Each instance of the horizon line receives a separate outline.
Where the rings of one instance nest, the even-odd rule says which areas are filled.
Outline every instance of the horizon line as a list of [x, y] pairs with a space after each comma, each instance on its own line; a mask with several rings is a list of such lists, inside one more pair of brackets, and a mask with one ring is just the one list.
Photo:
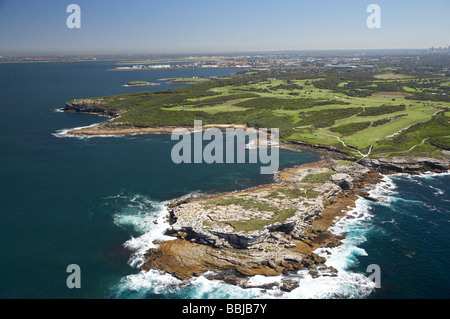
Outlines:
[[194, 55], [209, 54], [207, 55], [216, 54], [246, 54], [250, 53], [254, 54], [259, 53], [283, 53], [292, 52], [290, 53], [299, 52], [332, 52], [336, 51], [343, 52], [350, 52], [355, 51], [360, 52], [383, 51], [398, 51], [409, 50], [416, 51], [436, 49], [449, 49], [448, 45], [444, 47], [440, 46], [439, 47], [417, 48], [390, 48], [368, 49], [292, 49], [270, 50], [249, 50], [215, 51], [209, 51], [207, 50], [203, 51], [181, 52], [183, 51], [163, 52], [165, 51], [157, 52], [158, 51], [143, 53], [145, 52], [123, 53], [77, 53], [69, 54], [65, 53], [53, 54], [29, 53], [20, 54], [0, 53], [0, 57], [3, 58], [7, 57], [11, 58], [15, 57], [19, 58], [30, 57], [65, 57], [88, 56], [125, 56], [148, 55]]

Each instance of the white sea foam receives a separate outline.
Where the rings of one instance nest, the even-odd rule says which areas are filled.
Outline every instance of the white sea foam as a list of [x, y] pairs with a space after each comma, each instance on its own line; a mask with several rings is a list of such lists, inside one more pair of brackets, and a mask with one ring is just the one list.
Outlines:
[[441, 176], [446, 176], [450, 175], [450, 170], [446, 172], [425, 172], [418, 175], [417, 176], [424, 178], [431, 178]]
[[326, 258], [326, 265], [334, 268], [339, 271], [336, 277], [323, 276], [316, 278], [304, 274], [304, 278], [300, 282], [300, 287], [292, 292], [295, 297], [304, 298], [362, 298], [367, 296], [375, 289], [375, 283], [368, 279], [365, 273], [357, 273], [349, 270], [358, 264], [357, 256], [367, 256], [366, 251], [358, 246], [367, 240], [367, 233], [371, 231], [370, 222], [372, 216], [370, 212], [370, 207], [367, 200], [361, 198], [356, 200], [355, 204], [355, 208], [348, 212], [349, 217], [344, 217], [329, 229], [333, 234], [338, 235], [346, 234], [346, 236], [342, 241], [342, 245], [331, 248], [319, 248], [315, 251], [318, 255]]
[[445, 191], [433, 185], [427, 185], [425, 181], [434, 179], [435, 177], [439, 177], [446, 176], [450, 175], [450, 171], [445, 172], [425, 172], [420, 174], [414, 175], [409, 174], [405, 173], [399, 173], [392, 175], [386, 176], [388, 175], [383, 175], [383, 182], [378, 185], [381, 185], [376, 187], [382, 187], [381, 189], [379, 188], [374, 192], [375, 196], [382, 202], [387, 203], [395, 201], [402, 201], [406, 202], [422, 204], [429, 208], [429, 205], [423, 202], [410, 199], [402, 199], [404, 198], [393, 196], [396, 194], [394, 190], [396, 188], [394, 180], [396, 178], [406, 178], [408, 181], [413, 182], [421, 186], [427, 187], [431, 188], [436, 196], [440, 196], [445, 194]]
[[[368, 202], [363, 199], [358, 199], [355, 207], [348, 212], [354, 218], [344, 218], [338, 221], [330, 230], [336, 234], [347, 234], [341, 246], [330, 248], [321, 248], [315, 251], [319, 255], [323, 256], [327, 259], [326, 265], [331, 266], [338, 270], [337, 276], [326, 276], [326, 270], [318, 271], [325, 275], [314, 279], [307, 270], [302, 270], [295, 274], [270, 277], [262, 276], [254, 276], [249, 279], [248, 286], [259, 286], [271, 283], [277, 284], [271, 289], [253, 288], [245, 288], [224, 283], [218, 280], [211, 280], [204, 276], [200, 276], [182, 281], [170, 275], [154, 270], [146, 272], [142, 271], [125, 277], [112, 290], [112, 294], [120, 298], [153, 296], [157, 295], [164, 296], [171, 295], [181, 298], [238, 298], [242, 299], [265, 298], [293, 298], [297, 299], [314, 298], [362, 298], [368, 296], [375, 288], [375, 284], [367, 278], [366, 273], [357, 273], [348, 269], [358, 264], [357, 257], [366, 255], [365, 251], [357, 246], [366, 241], [366, 233], [371, 230], [368, 226], [371, 216]], [[150, 248], [155, 247], [154, 240], [167, 240], [172, 238], [163, 235], [164, 231], [168, 225], [164, 218], [167, 213], [164, 203], [157, 203], [139, 197], [129, 199], [134, 212], [123, 212], [116, 214], [114, 219], [117, 225], [131, 227], [144, 234], [126, 242], [125, 246], [135, 250], [130, 265], [137, 267], [144, 262], [144, 253]], [[299, 287], [289, 292], [283, 292], [279, 287], [285, 278], [299, 283]], [[153, 207], [150, 213], [143, 212], [136, 214], [136, 208], [145, 210], [149, 206]], [[155, 219], [158, 223], [154, 224]]]
[[76, 135], [68, 134], [68, 133], [76, 130], [94, 127], [103, 123], [96, 123], [91, 125], [66, 129], [57, 130], [57, 131], [51, 134], [54, 136], [60, 138], [76, 138], [80, 139], [91, 138], [107, 138], [128, 137], [132, 137], [140, 135], [154, 134], [159, 135], [164, 133], [157, 132], [153, 133], [143, 132], [139, 132], [127, 134], [106, 134], [84, 135]]
[[245, 146], [246, 149], [257, 149], [258, 147], [258, 141], [257, 139], [253, 139], [249, 141]]
[[[289, 298], [302, 299], [309, 298], [313, 299], [322, 298], [363, 298], [369, 296], [375, 289], [375, 283], [368, 278], [368, 273], [359, 273], [352, 270], [358, 263], [358, 256], [367, 256], [367, 252], [360, 247], [367, 239], [368, 235], [375, 230], [371, 223], [371, 202], [361, 198], [355, 201], [355, 207], [349, 209], [346, 216], [337, 221], [330, 231], [336, 235], [345, 234], [342, 245], [332, 248], [319, 248], [314, 252], [326, 258], [326, 266], [337, 269], [337, 276], [327, 276], [326, 269], [318, 271], [323, 275], [316, 278], [312, 277], [308, 270], [302, 270], [295, 274], [276, 276], [272, 277], [258, 276], [251, 277], [247, 284], [251, 286], [259, 286], [273, 283], [277, 284], [272, 289], [252, 288], [245, 288], [224, 283], [218, 280], [211, 280], [204, 276], [199, 276], [188, 280], [182, 281], [168, 274], [163, 274], [155, 270], [140, 273], [127, 276], [113, 289], [122, 299], [134, 292], [134, 297], [159, 295], [164, 296], [169, 295], [180, 298], [238, 298], [242, 299], [261, 298]], [[372, 189], [368, 191], [371, 197], [378, 199], [380, 204], [387, 205], [393, 201], [402, 200], [396, 196], [395, 175], [384, 175], [379, 183]], [[143, 234], [141, 240], [135, 242], [131, 240], [126, 243], [130, 247], [137, 248], [137, 255], [141, 255], [145, 252], [147, 243], [162, 234], [167, 224], [151, 235]], [[279, 287], [282, 281], [287, 279], [299, 283], [299, 287], [289, 292], [283, 292]], [[140, 224], [146, 219], [136, 220], [138, 229], [148, 231]], [[440, 174], [427, 173], [419, 176], [426, 178], [431, 178]], [[152, 226], [151, 217], [146, 224]], [[407, 178], [412, 178], [411, 175], [401, 174]], [[395, 219], [387, 222], [395, 224]]]
[[119, 212], [114, 215], [114, 223], [121, 227], [130, 227], [140, 235], [136, 237], [132, 236], [129, 240], [124, 243], [124, 246], [130, 249], [134, 252], [130, 259], [129, 264], [134, 267], [140, 267], [145, 260], [144, 255], [149, 249], [159, 247], [153, 242], [158, 241], [174, 240], [175, 238], [163, 234], [169, 225], [167, 219], [168, 212], [166, 202], [160, 202], [152, 201], [145, 197], [140, 195], [136, 195], [128, 199], [130, 203]]
[[397, 187], [395, 183], [391, 177], [387, 175], [382, 175], [381, 180], [378, 184], [376, 184], [374, 188], [369, 191], [370, 196], [377, 199], [378, 200], [383, 203], [388, 203], [390, 202], [392, 198], [391, 196], [395, 194], [395, 190]]
[[437, 195], [442, 195], [446, 192], [445, 191], [439, 188], [435, 187], [431, 185], [428, 186], [432, 189], [435, 190], [434, 194]]
[[54, 136], [60, 138], [72, 137], [73, 138], [86, 138], [91, 136], [80, 136], [68, 134], [69, 132], [80, 129], [90, 128], [98, 125], [102, 123], [95, 123], [90, 125], [66, 129], [57, 130], [57, 131], [51, 134]]

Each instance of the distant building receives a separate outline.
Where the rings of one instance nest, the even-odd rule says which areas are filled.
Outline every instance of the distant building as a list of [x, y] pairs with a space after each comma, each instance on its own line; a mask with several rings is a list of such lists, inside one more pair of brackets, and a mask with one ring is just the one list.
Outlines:
[[325, 66], [329, 67], [334, 68], [348, 69], [352, 69], [357, 67], [356, 66], [347, 64], [340, 64], [336, 65], [332, 64], [329, 64]]

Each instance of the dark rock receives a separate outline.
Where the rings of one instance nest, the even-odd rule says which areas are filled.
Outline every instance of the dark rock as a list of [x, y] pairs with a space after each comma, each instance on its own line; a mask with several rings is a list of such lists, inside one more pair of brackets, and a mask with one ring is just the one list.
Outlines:
[[339, 173], [332, 175], [330, 178], [331, 181], [339, 186], [344, 190], [349, 190], [353, 188], [353, 180], [350, 175], [343, 173]]
[[364, 158], [359, 161], [360, 164], [373, 169], [377, 169], [383, 172], [398, 172], [415, 173], [432, 170], [435, 171], [447, 171], [450, 167], [450, 158], [446, 157], [446, 158], [439, 159], [423, 157], [413, 157], [396, 157], [388, 159], [374, 159]]
[[280, 285], [280, 290], [287, 292], [290, 292], [295, 289], [299, 287], [299, 283], [295, 281], [291, 280], [283, 280], [281, 286]]

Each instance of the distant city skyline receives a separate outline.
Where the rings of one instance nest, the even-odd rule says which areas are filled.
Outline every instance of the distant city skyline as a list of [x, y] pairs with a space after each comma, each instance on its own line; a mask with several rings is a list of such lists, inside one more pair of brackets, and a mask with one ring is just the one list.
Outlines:
[[[23, 55], [91, 55], [114, 54], [195, 53], [308, 50], [360, 50], [383, 49], [418, 49], [450, 45], [450, 20], [448, 16], [450, 1], [444, 0], [421, 1], [415, 0], [345, 0], [341, 1], [329, 0], [314, 1], [310, 0], [285, 0], [281, 1], [265, 0], [231, 0], [225, 1], [203, 0], [182, 1], [176, 0], [154, 1], [135, 0], [131, 1], [81, 0], [44, 0], [40, 1], [20, 0], [0, 0], [0, 56]], [[69, 29], [65, 23], [69, 14], [65, 9], [73, 3], [81, 7], [81, 29]], [[370, 15], [365, 9], [373, 3], [381, 7], [381, 29], [369, 29], [365, 22]]]

